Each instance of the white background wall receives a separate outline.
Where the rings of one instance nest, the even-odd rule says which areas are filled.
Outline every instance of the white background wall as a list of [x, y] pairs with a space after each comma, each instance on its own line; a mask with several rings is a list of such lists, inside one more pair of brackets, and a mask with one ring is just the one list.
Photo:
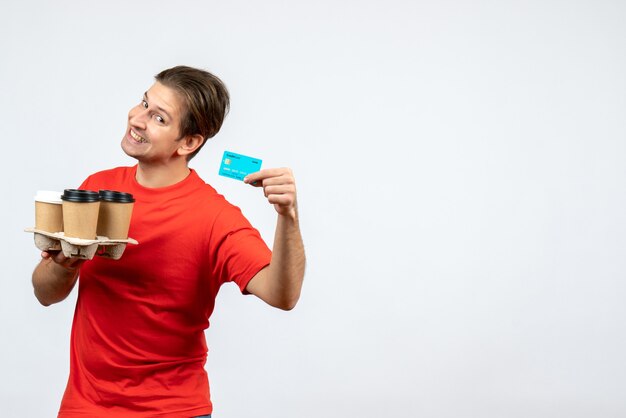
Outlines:
[[23, 228], [34, 225], [34, 191], [76, 187], [89, 172], [133, 163], [119, 148], [128, 113], [161, 69], [182, 63], [211, 70], [224, 79], [232, 94], [232, 110], [220, 134], [205, 147], [192, 164], [202, 177], [240, 207], [271, 244], [275, 214], [259, 191], [216, 175], [224, 149], [264, 158], [264, 167], [290, 165], [296, 174], [308, 265], [302, 301], [292, 313], [279, 312], [227, 285], [221, 290], [207, 337], [215, 417], [626, 417], [626, 256], [626, 136], [626, 4], [622, 1], [499, 1], [319, 0], [314, 2], [264, 1], [110, 1], [104, 2], [24, 0], [0, 3], [0, 138], [2, 146], [2, 278], [0, 282], [0, 415], [4, 417], [54, 417], [67, 380], [70, 327], [76, 295], [53, 307], [42, 308], [32, 294], [30, 275], [40, 256]]

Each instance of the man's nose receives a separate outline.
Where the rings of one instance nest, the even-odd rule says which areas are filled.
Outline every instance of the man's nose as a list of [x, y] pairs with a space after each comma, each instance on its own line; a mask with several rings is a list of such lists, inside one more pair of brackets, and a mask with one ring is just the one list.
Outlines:
[[148, 109], [141, 108], [139, 109], [135, 108], [130, 111], [129, 116], [129, 120], [132, 125], [138, 127], [136, 128], [145, 129], [149, 116]]

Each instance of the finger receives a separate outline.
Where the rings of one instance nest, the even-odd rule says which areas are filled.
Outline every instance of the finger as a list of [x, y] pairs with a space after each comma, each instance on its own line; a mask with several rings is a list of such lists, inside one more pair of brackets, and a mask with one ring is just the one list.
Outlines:
[[257, 187], [263, 187], [263, 183], [260, 181], [250, 181], [252, 182], [248, 182], [251, 186], [259, 188]]
[[268, 186], [264, 187], [264, 193], [266, 197], [273, 194], [286, 194], [290, 193], [295, 194], [295, 189], [292, 185], [286, 184], [288, 185], [282, 185]]
[[274, 168], [270, 169], [265, 169], [248, 175], [244, 178], [244, 182], [250, 184], [257, 182], [262, 181], [269, 178], [276, 177], [286, 174], [291, 174], [291, 170], [288, 168]]
[[283, 185], [291, 185], [291, 186], [295, 185], [295, 181], [294, 178], [288, 175], [282, 175], [282, 176], [267, 178], [262, 181], [262, 183], [264, 187], [268, 186]]
[[58, 264], [62, 264], [66, 262], [68, 259], [69, 258], [65, 256], [62, 251], [60, 251], [55, 255], [53, 257], [53, 261]]
[[259, 172], [252, 173], [243, 178], [244, 183], [249, 184], [255, 187], [261, 187], [263, 186], [262, 181], [265, 177], [263, 177], [263, 173], [261, 171]]
[[268, 201], [270, 204], [274, 204], [285, 207], [295, 206], [295, 198], [290, 194], [280, 195], [278, 194], [274, 195], [274, 194], [267, 197]]
[[260, 171], [246, 175], [243, 179], [244, 183], [253, 185], [254, 186], [259, 187], [260, 184], [263, 179], [266, 178], [266, 170], [260, 170]]
[[61, 252], [61, 256], [56, 256], [54, 260], [57, 264], [64, 268], [68, 270], [75, 270], [79, 268], [86, 260], [81, 258], [73, 257], [66, 257]]
[[47, 250], [41, 252], [41, 257], [44, 259], [50, 259], [55, 257], [61, 250]]

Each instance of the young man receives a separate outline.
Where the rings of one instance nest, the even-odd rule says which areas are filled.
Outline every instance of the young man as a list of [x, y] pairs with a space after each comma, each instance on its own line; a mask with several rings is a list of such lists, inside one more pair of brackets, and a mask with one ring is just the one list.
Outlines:
[[189, 167], [188, 163], [208, 139], [218, 132], [230, 104], [227, 90], [220, 80], [208, 72], [183, 66], [165, 70], [157, 75], [155, 84], [145, 93], [139, 104], [130, 110], [127, 129], [121, 144], [123, 151], [139, 162], [133, 167], [120, 167], [94, 174], [83, 182], [81, 190], [115, 190], [133, 194], [135, 202], [129, 234], [140, 243], [128, 246], [119, 261], [96, 257], [88, 261], [63, 257], [62, 253], [44, 252], [32, 278], [36, 298], [45, 306], [64, 300], [78, 281], [79, 287], [71, 339], [70, 374], [58, 417], [184, 417], [208, 416], [212, 411], [208, 381], [204, 368], [207, 352], [204, 331], [208, 325], [220, 285], [233, 280], [243, 292], [255, 295], [271, 305], [286, 310], [292, 309], [299, 298], [304, 274], [305, 257], [298, 222], [295, 180], [288, 168], [262, 170], [247, 177], [244, 182], [263, 189], [265, 197], [279, 213], [272, 252], [237, 208], [230, 204]]

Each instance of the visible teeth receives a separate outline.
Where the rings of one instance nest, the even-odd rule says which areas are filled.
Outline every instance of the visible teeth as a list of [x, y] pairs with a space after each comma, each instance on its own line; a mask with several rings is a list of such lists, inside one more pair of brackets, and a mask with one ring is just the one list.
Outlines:
[[132, 130], [130, 130], [130, 135], [138, 142], [143, 143], [147, 142], [146, 140], [137, 134]]

